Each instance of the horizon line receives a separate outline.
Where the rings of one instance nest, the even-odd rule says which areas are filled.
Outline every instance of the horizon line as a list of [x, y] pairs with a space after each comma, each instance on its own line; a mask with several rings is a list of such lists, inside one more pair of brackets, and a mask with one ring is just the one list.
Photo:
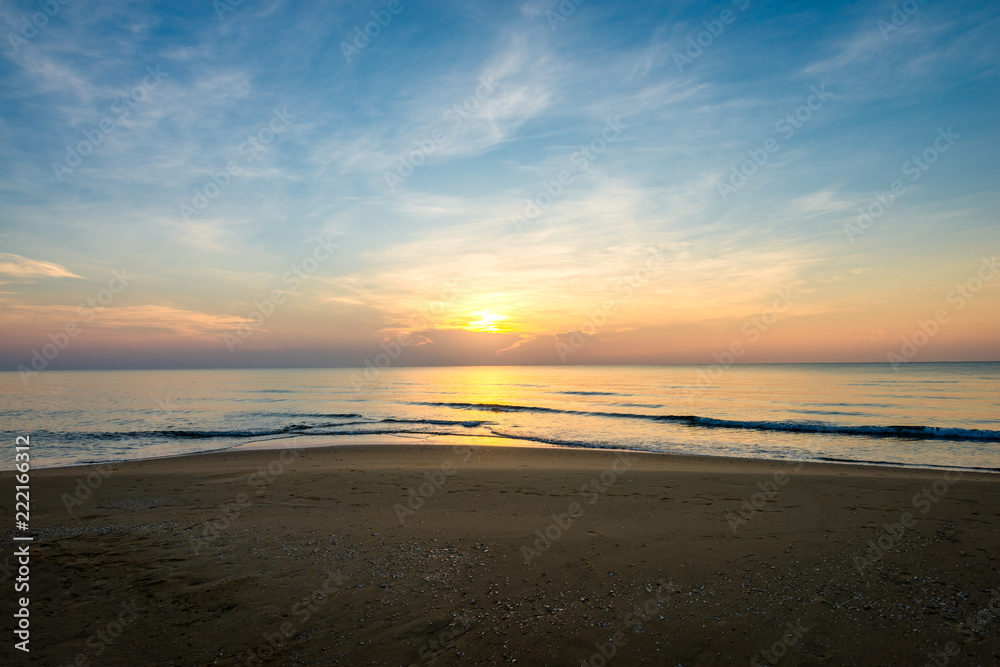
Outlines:
[[[724, 367], [818, 365], [828, 366], [843, 365], [896, 366], [896, 371], [900, 367], [918, 365], [945, 364], [993, 364], [1000, 363], [1000, 358], [991, 360], [958, 360], [912, 361], [895, 364], [889, 361], [830, 361], [746, 362], [722, 364], [718, 362], [706, 363], [596, 363], [584, 364], [580, 363], [552, 364], [452, 364], [396, 365], [378, 368], [381, 373], [393, 369], [414, 368], [529, 368], [642, 367], [668, 367], [682, 366], [691, 367], [720, 366]], [[361, 366], [236, 366], [232, 367], [216, 366], [184, 367], [157, 367], [128, 367], [118, 368], [110, 367], [47, 369], [36, 373], [43, 374], [65, 372], [111, 372], [134, 371], [196, 371], [303, 370], [357, 370], [364, 371], [371, 367]], [[0, 371], [0, 373], [16, 374], [22, 372], [16, 369]]]

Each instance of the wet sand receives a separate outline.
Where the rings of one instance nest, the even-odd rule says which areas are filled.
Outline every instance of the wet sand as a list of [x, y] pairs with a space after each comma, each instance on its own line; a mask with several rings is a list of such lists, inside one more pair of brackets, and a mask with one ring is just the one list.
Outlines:
[[[1000, 664], [1000, 477], [995, 475], [628, 453], [557, 448], [489, 447], [465, 439], [449, 445], [439, 442], [248, 450], [120, 464], [31, 471], [31, 663], [49, 665], [366, 664], [685, 665], [924, 665], [934, 656], [950, 665]], [[14, 542], [6, 529], [0, 561], [8, 625], [13, 611]], [[0, 651], [3, 664], [26, 664], [9, 631]], [[13, 473], [4, 472], [1, 508], [13, 520]]]

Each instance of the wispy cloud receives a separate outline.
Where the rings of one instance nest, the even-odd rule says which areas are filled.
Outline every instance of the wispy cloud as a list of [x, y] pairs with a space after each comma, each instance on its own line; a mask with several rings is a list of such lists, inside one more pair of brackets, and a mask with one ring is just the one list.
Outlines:
[[43, 278], [82, 278], [64, 267], [50, 262], [30, 259], [18, 255], [7, 253], [0, 253], [0, 276], [14, 279], [19, 281]]

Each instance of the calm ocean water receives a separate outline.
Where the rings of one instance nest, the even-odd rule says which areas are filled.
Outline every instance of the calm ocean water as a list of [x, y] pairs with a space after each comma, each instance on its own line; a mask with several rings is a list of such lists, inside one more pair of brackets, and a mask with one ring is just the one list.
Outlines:
[[757, 458], [870, 463], [1000, 471], [1000, 362], [992, 363], [909, 363], [894, 371], [888, 364], [833, 364], [700, 366], [389, 368], [368, 380], [356, 369], [43, 372], [24, 385], [16, 373], [0, 373], [0, 428], [10, 447], [0, 448], [0, 464], [12, 468], [14, 436], [31, 435], [34, 467], [133, 459], [224, 449], [253, 440], [294, 435], [335, 435], [405, 433], [456, 434], [526, 439], [564, 445]]

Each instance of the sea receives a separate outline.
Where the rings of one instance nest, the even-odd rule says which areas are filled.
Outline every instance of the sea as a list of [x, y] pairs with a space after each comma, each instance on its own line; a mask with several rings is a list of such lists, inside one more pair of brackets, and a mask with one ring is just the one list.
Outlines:
[[17, 372], [0, 372], [0, 429], [5, 447], [0, 447], [0, 467], [13, 468], [15, 438], [29, 436], [33, 467], [53, 467], [154, 458], [228, 449], [253, 441], [267, 441], [277, 448], [289, 436], [318, 436], [345, 442], [376, 433], [403, 445], [429, 435], [483, 436], [500, 445], [523, 441], [561, 446], [752, 458], [1000, 472], [1000, 362], [975, 363], [801, 364], [614, 366], [449, 367], [337, 369], [45, 371], [23, 380]]

